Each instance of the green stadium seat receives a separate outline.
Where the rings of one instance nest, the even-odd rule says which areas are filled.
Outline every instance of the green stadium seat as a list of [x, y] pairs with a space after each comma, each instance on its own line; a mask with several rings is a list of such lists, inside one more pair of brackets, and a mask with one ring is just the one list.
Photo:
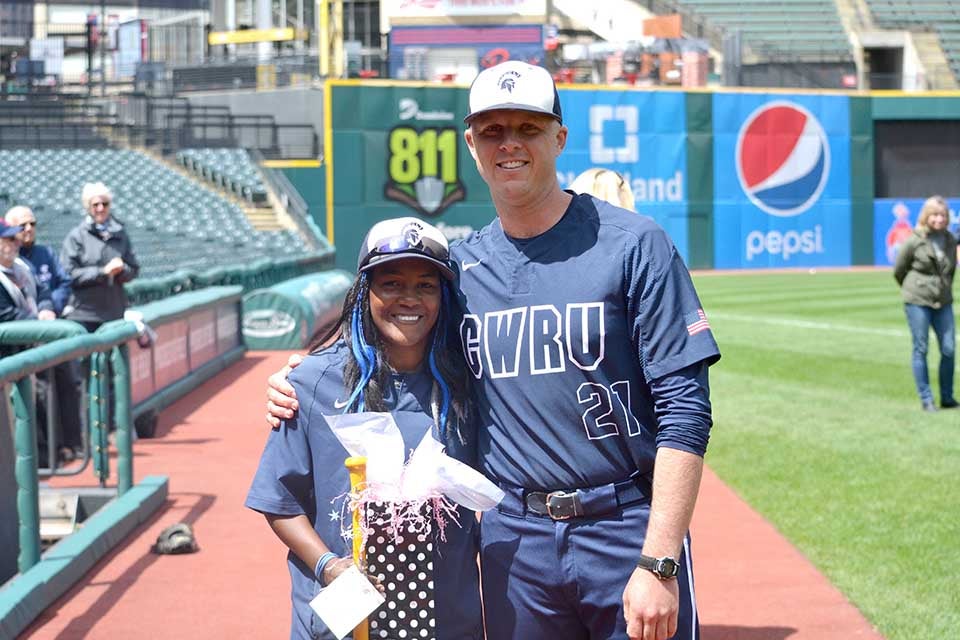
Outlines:
[[852, 49], [833, 0], [679, 0], [675, 2], [681, 10], [699, 17], [710, 27], [719, 28], [727, 32], [739, 30], [743, 43], [761, 60], [789, 60], [825, 62], [845, 62], [853, 59]]
[[[80, 190], [85, 182], [103, 181], [115, 194], [115, 215], [126, 224], [145, 276], [154, 276], [189, 267], [202, 270], [264, 258], [264, 254], [240, 255], [234, 248], [251, 245], [262, 238], [261, 245], [276, 251], [281, 247], [294, 255], [308, 251], [302, 238], [295, 233], [282, 236], [283, 244], [276, 244], [276, 232], [256, 232], [237, 206], [162, 163], [136, 151], [105, 149], [83, 150], [58, 149], [38, 150], [0, 150], [0, 201], [10, 205], [20, 203], [33, 207], [39, 221], [38, 242], [60, 248], [64, 235], [81, 220]], [[238, 157], [237, 164], [254, 179], [259, 175], [248, 156]], [[174, 160], [186, 164], [193, 156], [186, 150]], [[251, 178], [247, 184], [252, 191], [258, 183]], [[219, 159], [221, 155], [214, 153], [209, 158]]]

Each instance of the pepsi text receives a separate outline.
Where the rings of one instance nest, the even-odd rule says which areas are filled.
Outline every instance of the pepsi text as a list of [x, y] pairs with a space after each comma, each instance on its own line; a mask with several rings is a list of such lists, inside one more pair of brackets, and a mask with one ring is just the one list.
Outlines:
[[813, 229], [801, 231], [792, 230], [784, 232], [773, 230], [765, 233], [758, 230], [751, 231], [746, 237], [745, 249], [747, 261], [752, 261], [754, 257], [766, 254], [780, 257], [784, 262], [789, 261], [791, 256], [798, 254], [810, 255], [821, 254], [825, 252], [821, 225], [815, 225]]

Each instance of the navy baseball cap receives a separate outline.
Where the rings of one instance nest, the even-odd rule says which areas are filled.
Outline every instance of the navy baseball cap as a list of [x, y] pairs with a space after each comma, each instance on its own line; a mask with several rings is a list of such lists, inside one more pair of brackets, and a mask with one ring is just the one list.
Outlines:
[[15, 237], [17, 233], [23, 230], [23, 226], [13, 226], [7, 225], [5, 221], [0, 217], [0, 238], [6, 238]]
[[437, 267], [444, 278], [453, 281], [455, 274], [449, 264], [449, 249], [446, 237], [435, 227], [414, 217], [405, 217], [382, 221], [374, 225], [368, 232], [361, 247], [358, 258], [358, 272], [364, 272], [382, 264], [401, 259], [416, 258], [430, 262]]
[[562, 124], [562, 115], [559, 97], [553, 78], [545, 68], [518, 61], [508, 61], [484, 70], [475, 79], [469, 92], [469, 113], [463, 120], [469, 125], [471, 119], [482, 113], [498, 110], [519, 110], [545, 114], [553, 117]]

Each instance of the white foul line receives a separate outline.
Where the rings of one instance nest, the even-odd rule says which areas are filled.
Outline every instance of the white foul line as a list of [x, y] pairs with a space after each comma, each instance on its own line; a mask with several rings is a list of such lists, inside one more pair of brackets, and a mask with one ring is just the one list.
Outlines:
[[708, 318], [712, 318], [750, 323], [789, 327], [822, 331], [832, 331], [886, 336], [893, 337], [906, 337], [910, 334], [905, 330], [888, 328], [868, 327], [802, 320], [789, 318], [782, 318], [748, 315], [733, 314], [722, 312], [708, 312]]

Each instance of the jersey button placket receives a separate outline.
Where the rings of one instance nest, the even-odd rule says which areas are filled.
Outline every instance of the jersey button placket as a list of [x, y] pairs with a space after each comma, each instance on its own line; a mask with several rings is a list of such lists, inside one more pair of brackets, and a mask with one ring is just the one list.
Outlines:
[[525, 295], [529, 295], [531, 292], [530, 279], [531, 281], [531, 269], [529, 261], [525, 255], [521, 253], [515, 258], [512, 272], [510, 293], [514, 296]]

